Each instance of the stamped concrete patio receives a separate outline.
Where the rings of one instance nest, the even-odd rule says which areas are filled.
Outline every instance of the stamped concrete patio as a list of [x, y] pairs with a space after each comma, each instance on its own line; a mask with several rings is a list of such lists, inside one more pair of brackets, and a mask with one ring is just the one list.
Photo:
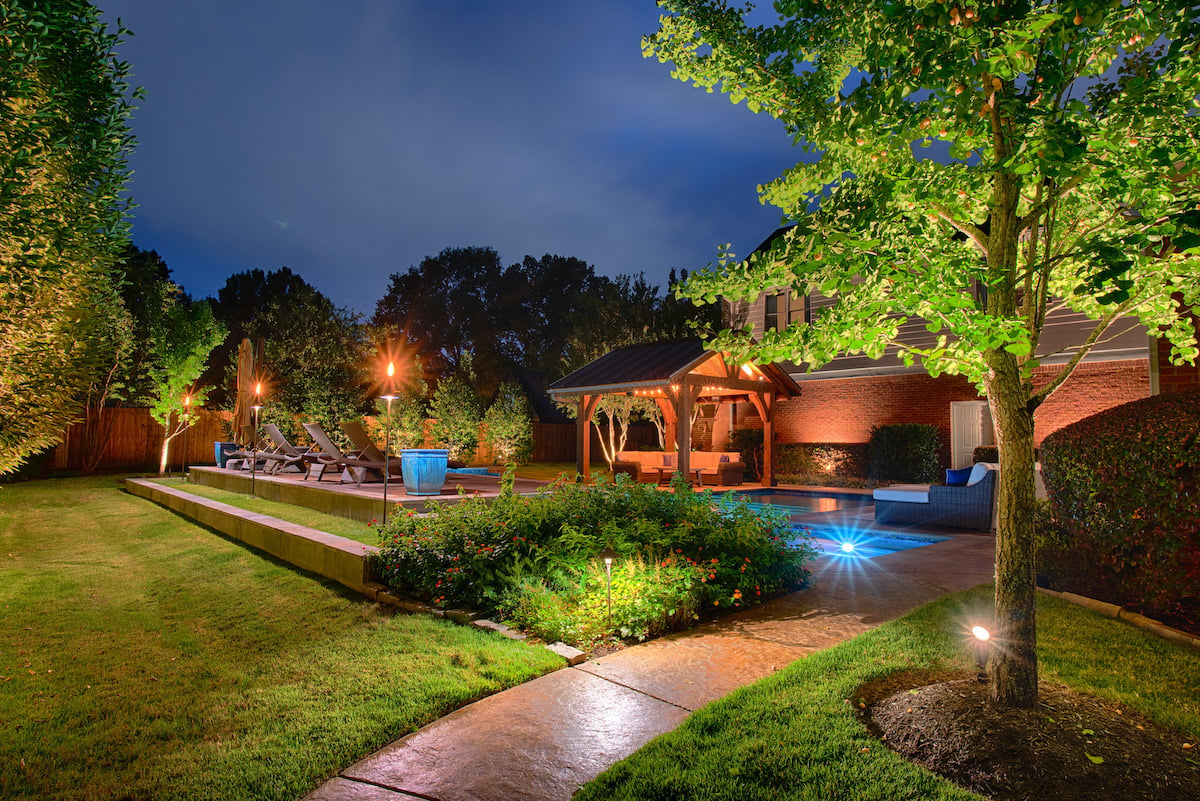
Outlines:
[[[306, 797], [306, 801], [394, 801], [420, 799], [439, 801], [565, 801], [582, 785], [659, 734], [672, 730], [696, 709], [813, 652], [831, 646], [939, 598], [993, 580], [994, 539], [991, 535], [938, 531], [951, 538], [931, 545], [865, 559], [826, 554], [816, 561], [812, 586], [752, 609], [553, 673], [471, 704], [399, 740], [351, 766]], [[870, 511], [856, 513], [811, 515], [810, 522], [868, 525]]]

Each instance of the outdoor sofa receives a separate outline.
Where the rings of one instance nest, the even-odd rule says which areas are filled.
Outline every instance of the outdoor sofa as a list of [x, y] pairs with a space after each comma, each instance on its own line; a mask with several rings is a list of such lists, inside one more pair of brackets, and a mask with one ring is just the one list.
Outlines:
[[894, 485], [873, 490], [875, 522], [886, 523], [932, 524], [942, 526], [984, 530], [991, 530], [996, 484], [1000, 465], [980, 462], [974, 465], [962, 486], [923, 485]]
[[[613, 476], [624, 474], [641, 483], [662, 483], [669, 479], [676, 471], [678, 464], [678, 454], [659, 451], [619, 451], [612, 465]], [[689, 455], [690, 468], [701, 484], [733, 486], [742, 484], [745, 467], [738, 452], [704, 452], [692, 451]]]

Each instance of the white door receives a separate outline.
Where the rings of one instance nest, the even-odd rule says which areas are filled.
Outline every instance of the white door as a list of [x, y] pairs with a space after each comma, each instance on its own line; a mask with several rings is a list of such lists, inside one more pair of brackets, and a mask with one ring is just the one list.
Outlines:
[[961, 401], [951, 403], [951, 443], [952, 467], [958, 469], [972, 465], [974, 448], [995, 444], [994, 431], [987, 401]]

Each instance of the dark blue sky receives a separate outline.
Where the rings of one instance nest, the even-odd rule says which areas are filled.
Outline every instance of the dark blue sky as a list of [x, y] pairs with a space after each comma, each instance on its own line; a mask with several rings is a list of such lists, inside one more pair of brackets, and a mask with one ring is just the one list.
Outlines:
[[759, 204], [755, 185], [772, 180], [800, 157], [779, 123], [670, 78], [668, 66], [640, 56], [640, 37], [656, 30], [659, 11], [651, 0], [501, 0], [252, 0], [97, 0], [101, 8], [135, 32], [120, 51], [147, 94], [131, 122], [139, 143], [133, 155], [134, 243], [162, 254], [177, 281], [198, 298], [213, 294], [234, 271], [289, 266], [339, 304], [370, 314], [389, 277], [448, 246], [494, 246], [506, 264], [549, 252], [584, 259], [604, 274], [641, 272], [662, 284], [670, 267], [694, 269], [713, 261], [722, 242], [744, 256], [778, 225], [779, 211]]

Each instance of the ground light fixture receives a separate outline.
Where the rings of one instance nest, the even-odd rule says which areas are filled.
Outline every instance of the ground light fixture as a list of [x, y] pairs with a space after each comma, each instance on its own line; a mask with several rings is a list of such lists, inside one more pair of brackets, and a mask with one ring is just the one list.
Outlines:
[[389, 361], [386, 369], [387, 381], [385, 388], [387, 394], [382, 395], [381, 399], [386, 402], [385, 431], [383, 498], [383, 512], [382, 516], [383, 526], [387, 525], [388, 503], [388, 485], [390, 469], [390, 429], [391, 407], [392, 401], [396, 399], [392, 389], [395, 371], [394, 363]]
[[978, 669], [977, 680], [982, 683], [987, 683], [987, 666], [990, 647], [991, 633], [986, 627], [976, 625], [971, 628], [973, 640], [973, 647], [976, 664]]
[[608, 627], [611, 632], [612, 629], [612, 609], [611, 586], [611, 571], [613, 560], [620, 555], [611, 548], [606, 548], [598, 555], [604, 562], [606, 574], [606, 588], [608, 619]]

